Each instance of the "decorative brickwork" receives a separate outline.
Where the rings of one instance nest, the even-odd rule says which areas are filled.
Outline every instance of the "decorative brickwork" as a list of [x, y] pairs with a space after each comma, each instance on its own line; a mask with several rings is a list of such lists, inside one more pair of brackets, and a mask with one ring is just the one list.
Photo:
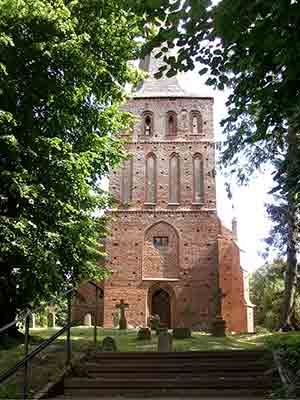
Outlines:
[[[142, 277], [143, 279], [171, 278], [179, 278], [179, 236], [173, 226], [161, 220], [150, 227], [146, 231], [143, 246], [143, 258]], [[155, 246], [154, 240], [159, 237], [168, 238], [168, 243], [160, 246]]]
[[[240, 267], [239, 250], [230, 232], [222, 227], [217, 215], [216, 204], [215, 159], [213, 120], [213, 98], [203, 98], [183, 92], [175, 78], [156, 81], [150, 77], [123, 108], [137, 117], [133, 131], [123, 134], [128, 143], [126, 147], [131, 159], [130, 167], [124, 167], [111, 172], [109, 189], [117, 201], [117, 207], [109, 212], [111, 217], [110, 236], [107, 240], [106, 247], [108, 256], [107, 265], [113, 272], [112, 277], [103, 283], [104, 295], [104, 311], [103, 322], [105, 327], [113, 327], [117, 304], [123, 299], [129, 306], [126, 312], [128, 326], [137, 327], [146, 326], [150, 315], [162, 304], [161, 315], [167, 326], [209, 330], [214, 316], [214, 296], [218, 275], [223, 295], [223, 316], [230, 331], [253, 331], [253, 309], [247, 294], [247, 279]], [[144, 63], [151, 73], [156, 70], [151, 59]], [[131, 176], [125, 177], [126, 170]]]

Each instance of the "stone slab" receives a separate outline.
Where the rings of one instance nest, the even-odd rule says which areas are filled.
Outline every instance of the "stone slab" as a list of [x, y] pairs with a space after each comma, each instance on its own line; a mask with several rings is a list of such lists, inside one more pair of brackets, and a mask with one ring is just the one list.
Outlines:
[[[210, 397], [185, 397], [179, 396], [181, 397], [146, 397], [147, 400], [229, 400], [229, 397], [216, 397], [218, 398]], [[114, 396], [112, 397], [93, 397], [89, 398], [85, 397], [79, 398], [81, 397], [76, 397], [76, 400], [100, 400], [98, 399], [105, 400], [145, 400], [145, 397], [130, 397], [118, 396]], [[233, 397], [235, 398], [231, 398], [231, 400], [265, 400], [265, 397]], [[65, 396], [63, 397], [57, 397], [52, 400], [74, 400], [74, 397], [70, 396]]]

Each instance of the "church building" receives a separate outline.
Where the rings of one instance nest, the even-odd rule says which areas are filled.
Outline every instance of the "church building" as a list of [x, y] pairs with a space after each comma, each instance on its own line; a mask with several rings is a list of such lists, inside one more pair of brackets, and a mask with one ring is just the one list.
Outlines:
[[[109, 180], [109, 190], [116, 198], [116, 207], [110, 211], [110, 237], [106, 240], [107, 266], [112, 272], [112, 276], [101, 284], [102, 288], [98, 323], [106, 327], [114, 326], [118, 304], [123, 300], [127, 303], [126, 316], [129, 327], [145, 327], [151, 315], [159, 315], [162, 324], [169, 327], [189, 327], [195, 330], [209, 331], [215, 315], [216, 285], [221, 289], [222, 315], [229, 332], [253, 332], [253, 306], [249, 299], [247, 273], [240, 267], [240, 251], [236, 241], [236, 235], [224, 227], [217, 215], [216, 202], [215, 157], [213, 114], [214, 98], [189, 93], [181, 88], [178, 77], [155, 79], [154, 74], [158, 69], [160, 61], [152, 55], [144, 59], [143, 66], [149, 76], [127, 102], [123, 109], [137, 117], [132, 132], [122, 132], [129, 156], [120, 168], [111, 172]], [[84, 301], [74, 304], [74, 317], [82, 319], [86, 313], [91, 313], [94, 319], [93, 287], [86, 285], [80, 290]]]

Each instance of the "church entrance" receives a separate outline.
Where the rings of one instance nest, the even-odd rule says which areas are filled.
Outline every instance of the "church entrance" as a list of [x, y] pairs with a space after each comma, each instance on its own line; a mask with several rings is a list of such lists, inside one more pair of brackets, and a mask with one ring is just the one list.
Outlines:
[[164, 327], [171, 328], [171, 311], [170, 296], [166, 291], [162, 289], [159, 289], [154, 292], [152, 296], [151, 313], [153, 315], [157, 314], [160, 318], [161, 324]]

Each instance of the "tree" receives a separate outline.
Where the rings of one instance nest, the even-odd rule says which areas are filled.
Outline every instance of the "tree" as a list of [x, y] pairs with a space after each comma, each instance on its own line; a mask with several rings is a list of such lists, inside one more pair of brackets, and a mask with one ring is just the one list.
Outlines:
[[[300, 49], [300, 32], [298, 28], [300, 20], [300, 1], [287, 2], [283, 0], [246, 2], [241, 0], [221, 0], [215, 7], [210, 0], [197, 0], [175, 1], [166, 12], [163, 25], [158, 36], [151, 45], [167, 42], [166, 49], [162, 49], [161, 55], [169, 66], [162, 67], [158, 76], [166, 71], [169, 76], [175, 74], [177, 70], [185, 71], [195, 68], [195, 61], [203, 65], [199, 74], [210, 74], [207, 83], [222, 90], [226, 84], [232, 89], [228, 101], [228, 117], [222, 122], [227, 138], [222, 155], [222, 163], [243, 182], [258, 168], [267, 161], [276, 159], [281, 160], [282, 153], [285, 157], [281, 164], [277, 174], [286, 176], [286, 180], [278, 179], [278, 190], [287, 200], [289, 212], [288, 225], [288, 265], [285, 282], [285, 297], [282, 318], [282, 325], [287, 328], [290, 324], [290, 315], [297, 271], [297, 262], [295, 256], [295, 244], [296, 230], [295, 217], [300, 197], [300, 175], [299, 171], [300, 149], [298, 133], [300, 122], [299, 116], [300, 104], [300, 69], [299, 65]], [[172, 47], [175, 43], [180, 47], [177, 58], [166, 54], [168, 47]]]
[[99, 189], [99, 179], [118, 163], [124, 155], [122, 144], [116, 133], [130, 125], [130, 116], [120, 112], [119, 107], [124, 98], [125, 83], [137, 81], [137, 73], [127, 62], [137, 56], [144, 31], [141, 14], [133, 1], [113, 0], [109, 1], [95, 0], [78, 1], [62, 0], [0, 0], [0, 7], [0, 189], [0, 326], [12, 321], [18, 310], [37, 303], [60, 291], [67, 286], [73, 286], [86, 279], [102, 279], [108, 272], [97, 264], [103, 253], [101, 239], [106, 236], [105, 217], [100, 216], [99, 210], [111, 203], [109, 197]]
[[261, 326], [269, 330], [276, 330], [280, 325], [280, 320], [282, 299], [284, 291], [284, 272], [286, 265], [282, 259], [278, 259], [271, 263], [267, 263], [256, 270], [252, 275], [250, 279], [250, 297], [252, 302], [256, 305], [255, 312], [255, 326]]
[[[266, 263], [255, 271], [251, 276], [250, 283], [250, 297], [252, 302], [256, 305], [255, 314], [255, 323], [257, 326], [261, 326], [269, 330], [277, 330], [281, 325], [281, 314], [282, 302], [284, 295], [284, 277], [287, 265], [287, 264], [281, 257], [270, 262]], [[292, 315], [291, 323], [295, 329], [299, 329], [300, 315], [300, 304], [299, 291], [296, 292], [291, 313]]]
[[[292, 318], [297, 286], [297, 253], [299, 250], [299, 207], [293, 195], [291, 182], [288, 181], [294, 178], [293, 165], [293, 151], [292, 144], [288, 144], [287, 154], [285, 154], [273, 162], [276, 173], [274, 178], [276, 185], [273, 190], [274, 194], [274, 203], [268, 206], [267, 210], [273, 224], [267, 243], [273, 250], [277, 251], [278, 255], [287, 257], [287, 264], [284, 277], [285, 283], [285, 288], [282, 305], [282, 318], [281, 327], [284, 331], [293, 328]], [[284, 190], [288, 187], [287, 194]]]

